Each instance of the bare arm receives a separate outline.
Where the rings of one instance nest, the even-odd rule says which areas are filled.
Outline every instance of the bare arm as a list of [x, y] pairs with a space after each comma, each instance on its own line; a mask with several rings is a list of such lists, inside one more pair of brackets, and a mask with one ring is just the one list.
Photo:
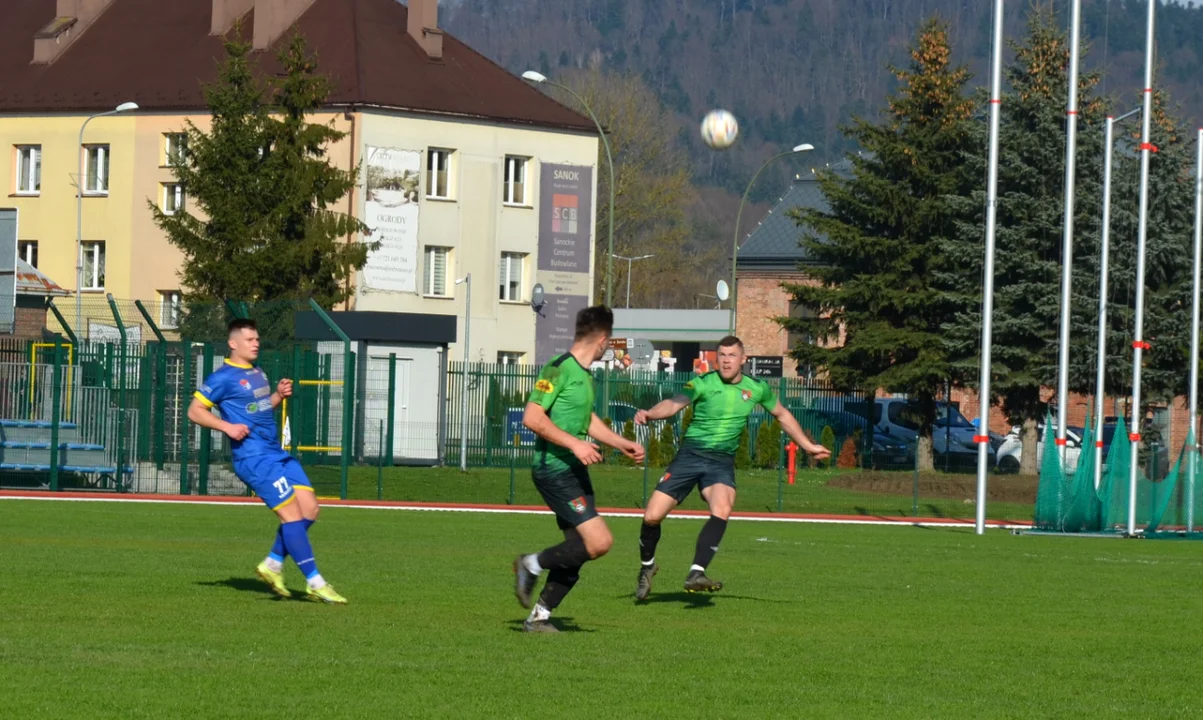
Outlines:
[[292, 395], [293, 384], [290, 379], [285, 378], [280, 380], [277, 386], [277, 390], [271, 395], [271, 405], [274, 410], [281, 404], [282, 400]]
[[210, 408], [199, 399], [194, 397], [189, 407], [187, 415], [189, 420], [198, 425], [207, 429], [221, 432], [236, 440], [243, 440], [249, 433], [249, 427], [240, 424], [236, 425], [224, 421], [212, 413]]
[[540, 404], [528, 402], [525, 409], [523, 419], [523, 425], [545, 441], [568, 449], [583, 463], [587, 465], [602, 461], [597, 447], [570, 434], [555, 425]]
[[790, 439], [806, 452], [820, 460], [830, 456], [830, 451], [825, 447], [814, 442], [807, 437], [794, 416], [782, 403], [778, 403], [769, 412], [781, 425], [783, 430]]
[[684, 395], [678, 395], [661, 401], [647, 411], [637, 411], [635, 419], [636, 424], [645, 424], [649, 421], [663, 420], [671, 417], [690, 405], [690, 399]]

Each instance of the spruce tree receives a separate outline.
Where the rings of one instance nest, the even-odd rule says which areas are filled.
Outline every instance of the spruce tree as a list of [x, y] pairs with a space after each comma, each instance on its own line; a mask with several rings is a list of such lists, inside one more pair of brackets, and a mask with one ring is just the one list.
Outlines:
[[851, 159], [852, 175], [846, 179], [832, 172], [819, 172], [820, 186], [831, 207], [830, 211], [806, 210], [797, 216], [804, 231], [803, 244], [813, 260], [803, 270], [818, 283], [787, 286], [796, 301], [815, 317], [781, 320], [787, 330], [816, 337], [818, 343], [797, 345], [791, 353], [798, 361], [823, 367], [835, 386], [850, 391], [881, 387], [913, 396], [919, 409], [920, 465], [929, 470], [932, 464], [931, 433], [936, 414], [935, 397], [952, 372], [941, 336], [953, 309], [935, 283], [935, 273], [944, 262], [940, 238], [950, 234], [953, 217], [949, 198], [957, 191], [957, 172], [967, 148], [972, 101], [965, 95], [970, 72], [952, 64], [947, 24], [934, 19], [924, 23], [910, 51], [911, 60], [906, 68], [892, 68], [900, 84], [877, 123], [858, 118], [843, 131], [865, 150]]
[[317, 73], [316, 62], [299, 36], [293, 38], [278, 58], [285, 71], [282, 81], [269, 93], [258, 80], [250, 58], [250, 45], [236, 38], [225, 43], [226, 56], [216, 82], [204, 89], [213, 123], [207, 133], [187, 122], [187, 156], [173, 168], [176, 180], [185, 188], [189, 211], [166, 215], [153, 201], [148, 203], [157, 225], [183, 254], [184, 333], [216, 299], [231, 298], [252, 303], [284, 299], [300, 301], [312, 297], [327, 308], [349, 297], [348, 277], [365, 264], [370, 245], [344, 242], [346, 237], [367, 229], [355, 218], [336, 209], [356, 183], [357, 169], [345, 171], [331, 165], [326, 148], [346, 135], [330, 126], [310, 123], [306, 117], [324, 106], [330, 90], [329, 81]]
[[[1056, 388], [1058, 377], [1066, 144], [1065, 95], [1068, 82], [1069, 42], [1050, 9], [1034, 7], [1029, 16], [1025, 38], [1011, 44], [1016, 57], [1003, 71], [1007, 87], [1001, 104], [993, 327], [992, 391], [1011, 423], [1024, 428], [1021, 472], [1034, 475], [1038, 467], [1036, 426], [1048, 408], [1042, 400], [1042, 388]], [[973, 386], [979, 373], [980, 353], [985, 192], [983, 180], [987, 165], [988, 126], [984, 116], [973, 127], [972, 149], [966, 154], [960, 181], [966, 190], [953, 202], [960, 216], [944, 246], [948, 261], [937, 274], [949, 297], [960, 309], [945, 327], [944, 339], [959, 382]], [[1093, 71], [1079, 74], [1079, 94], [1074, 231], [1075, 245], [1071, 308], [1071, 358], [1079, 360], [1094, 343], [1097, 314], [1097, 255], [1101, 191], [1104, 103], [1093, 93], [1100, 76]]]

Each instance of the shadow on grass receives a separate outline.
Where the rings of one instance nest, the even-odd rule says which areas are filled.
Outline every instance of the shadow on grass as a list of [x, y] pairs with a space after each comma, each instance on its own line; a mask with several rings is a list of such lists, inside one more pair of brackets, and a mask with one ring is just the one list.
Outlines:
[[276, 594], [262, 581], [257, 579], [241, 577], [231, 577], [223, 580], [196, 582], [200, 586], [226, 588], [242, 592], [246, 592], [264, 596], [267, 599], [284, 600]]
[[[550, 621], [553, 626], [557, 628], [560, 632], [579, 632], [592, 633], [597, 630], [582, 627], [577, 623], [573, 617], [567, 616], [562, 617], [552, 617]], [[511, 631], [518, 632], [523, 632], [523, 619], [506, 621]]]
[[[681, 604], [683, 608], [689, 610], [715, 606], [715, 599], [784, 604], [791, 604], [795, 601], [752, 597], [720, 592], [714, 593], [692, 593], [684, 591], [654, 594], [642, 601], [636, 601], [636, 605], [664, 604], [669, 603]], [[634, 598], [633, 593], [618, 596], [618, 599]]]

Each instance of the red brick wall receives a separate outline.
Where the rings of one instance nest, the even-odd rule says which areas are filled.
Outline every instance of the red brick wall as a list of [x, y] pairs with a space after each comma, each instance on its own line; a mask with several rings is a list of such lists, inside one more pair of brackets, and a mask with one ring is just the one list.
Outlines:
[[15, 312], [15, 322], [12, 337], [23, 339], [41, 340], [43, 328], [46, 324], [47, 311], [39, 298], [37, 304], [22, 302], [19, 298]]

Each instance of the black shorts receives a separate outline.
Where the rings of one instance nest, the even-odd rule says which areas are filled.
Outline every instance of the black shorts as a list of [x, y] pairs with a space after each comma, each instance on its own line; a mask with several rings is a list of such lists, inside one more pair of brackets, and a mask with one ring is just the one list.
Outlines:
[[701, 491], [710, 486], [720, 484], [736, 488], [734, 456], [723, 453], [719, 453], [686, 446], [680, 449], [656, 487], [656, 491], [669, 495], [678, 503], [682, 502], [696, 486]]
[[547, 468], [533, 467], [531, 473], [535, 487], [539, 491], [548, 507], [555, 513], [558, 525], [562, 530], [570, 529], [598, 516], [595, 504], [594, 492], [586, 466], [578, 466], [565, 469], [552, 470]]

